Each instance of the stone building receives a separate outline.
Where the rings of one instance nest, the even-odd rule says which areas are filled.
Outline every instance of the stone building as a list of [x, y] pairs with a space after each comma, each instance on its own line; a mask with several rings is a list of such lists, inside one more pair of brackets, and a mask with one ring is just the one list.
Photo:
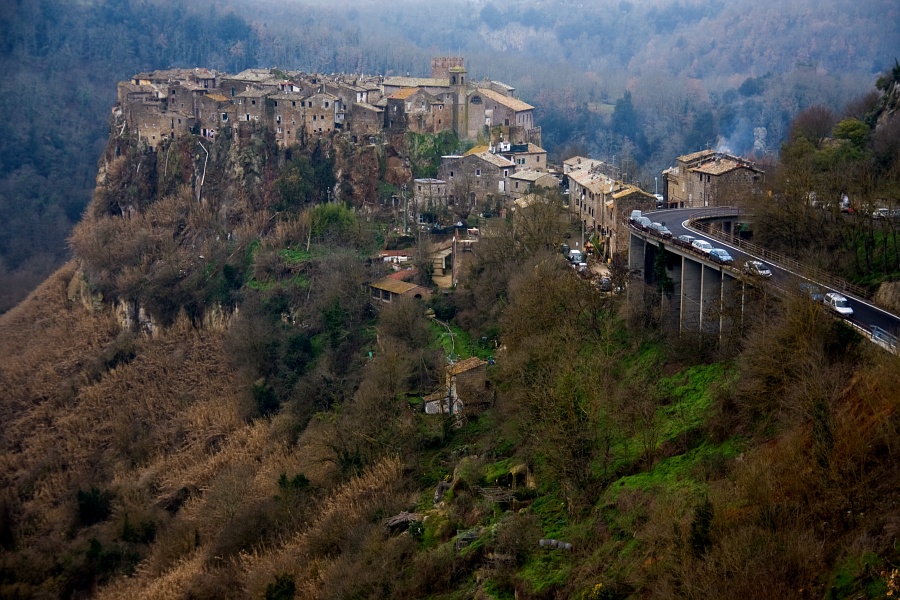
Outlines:
[[509, 194], [512, 199], [515, 200], [520, 198], [537, 188], [545, 188], [553, 190], [559, 190], [559, 180], [554, 176], [548, 173], [530, 170], [523, 170], [512, 173], [509, 177]]
[[576, 157], [563, 162], [569, 199], [569, 208], [581, 222], [585, 232], [598, 239], [601, 244], [600, 252], [602, 259], [610, 258], [615, 252], [628, 252], [628, 237], [626, 220], [632, 210], [637, 209], [644, 211], [656, 209], [656, 200], [654, 196], [633, 185], [626, 184], [611, 177], [604, 173], [604, 163], [581, 157]]
[[387, 97], [387, 106], [385, 116], [385, 127], [393, 132], [402, 131], [435, 134], [452, 128], [452, 109], [446, 106], [444, 101], [419, 88], [404, 88]]
[[762, 184], [764, 173], [749, 162], [737, 157], [709, 149], [678, 157], [675, 166], [663, 171], [664, 193], [664, 200], [670, 208], [716, 206], [724, 206], [731, 205], [749, 195], [759, 193]]
[[498, 211], [508, 201], [509, 177], [515, 170], [515, 164], [502, 156], [486, 151], [476, 152], [461, 156], [455, 155], [442, 157], [442, 161], [438, 171], [438, 178], [447, 182], [448, 205], [453, 207], [458, 214], [466, 214], [478, 208], [485, 207], [489, 212]]
[[416, 285], [409, 282], [396, 279], [389, 276], [373, 282], [369, 284], [371, 301], [377, 305], [385, 303], [389, 303], [398, 299], [409, 297], [419, 299], [428, 299], [431, 294], [430, 290], [421, 286]]
[[447, 188], [447, 184], [444, 180], [431, 178], [420, 178], [413, 181], [413, 198], [418, 213], [429, 213], [436, 214], [447, 208], [447, 201], [448, 197]]

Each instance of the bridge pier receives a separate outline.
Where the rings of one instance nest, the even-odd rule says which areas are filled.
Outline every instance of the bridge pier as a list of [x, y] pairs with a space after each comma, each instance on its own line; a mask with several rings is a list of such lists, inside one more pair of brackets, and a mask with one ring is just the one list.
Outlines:
[[647, 285], [658, 285], [657, 261], [661, 252], [670, 253], [665, 256], [666, 274], [671, 280], [671, 293], [661, 299], [660, 314], [664, 326], [678, 329], [679, 333], [692, 332], [719, 336], [720, 340], [726, 332], [742, 323], [745, 288], [743, 281], [722, 265], [709, 263], [700, 256], [690, 251], [654, 238], [650, 238], [633, 231], [630, 237], [629, 269], [641, 273], [642, 279]]

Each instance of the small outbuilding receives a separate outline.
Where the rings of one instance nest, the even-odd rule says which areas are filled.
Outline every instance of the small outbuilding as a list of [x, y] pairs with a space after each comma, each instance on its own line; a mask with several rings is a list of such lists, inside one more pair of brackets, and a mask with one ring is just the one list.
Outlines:
[[411, 297], [424, 300], [429, 298], [431, 294], [431, 290], [421, 286], [389, 277], [385, 277], [369, 284], [371, 301], [379, 303], [388, 303], [400, 298]]

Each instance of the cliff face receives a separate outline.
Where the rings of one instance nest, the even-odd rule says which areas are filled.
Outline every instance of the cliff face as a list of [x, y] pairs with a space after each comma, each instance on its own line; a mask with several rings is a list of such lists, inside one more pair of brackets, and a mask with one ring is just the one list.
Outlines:
[[[214, 141], [188, 135], [151, 152], [115, 127], [100, 163], [92, 204], [70, 240], [76, 257], [23, 303], [0, 319], [0, 351], [11, 358], [0, 365], [0, 381], [9, 388], [0, 407], [3, 468], [0, 472], [0, 595], [67, 597], [85, 595], [114, 576], [132, 572], [141, 560], [151, 579], [189, 560], [200, 561], [180, 589], [194, 585], [189, 581], [213, 563], [250, 547], [232, 537], [237, 521], [249, 522], [239, 506], [263, 502], [267, 517], [291, 513], [289, 532], [310, 518], [303, 512], [313, 501], [311, 492], [278, 487], [280, 473], [301, 474], [312, 490], [330, 487], [336, 472], [316, 424], [306, 427], [311, 414], [350, 394], [358, 379], [359, 324], [369, 317], [365, 282], [372, 278], [362, 257], [374, 252], [373, 239], [357, 226], [355, 210], [376, 204], [381, 150], [325, 138], [313, 146], [279, 149], [266, 129], [242, 130]], [[278, 423], [279, 407], [291, 404], [288, 436]], [[143, 579], [140, 590], [106, 592], [109, 597], [139, 597], [149, 580]], [[315, 368], [317, 374], [301, 384], [301, 375]], [[389, 496], [393, 485], [382, 481]]]

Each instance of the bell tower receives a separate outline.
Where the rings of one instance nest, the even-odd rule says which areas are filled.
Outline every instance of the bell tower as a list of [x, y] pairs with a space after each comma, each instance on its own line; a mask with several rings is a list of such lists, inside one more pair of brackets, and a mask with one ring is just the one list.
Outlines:
[[453, 113], [454, 131], [460, 139], [465, 139], [469, 137], [468, 132], [468, 118], [467, 85], [466, 80], [467, 76], [467, 72], [464, 66], [458, 65], [450, 68], [448, 73], [449, 77], [449, 87], [453, 100]]

